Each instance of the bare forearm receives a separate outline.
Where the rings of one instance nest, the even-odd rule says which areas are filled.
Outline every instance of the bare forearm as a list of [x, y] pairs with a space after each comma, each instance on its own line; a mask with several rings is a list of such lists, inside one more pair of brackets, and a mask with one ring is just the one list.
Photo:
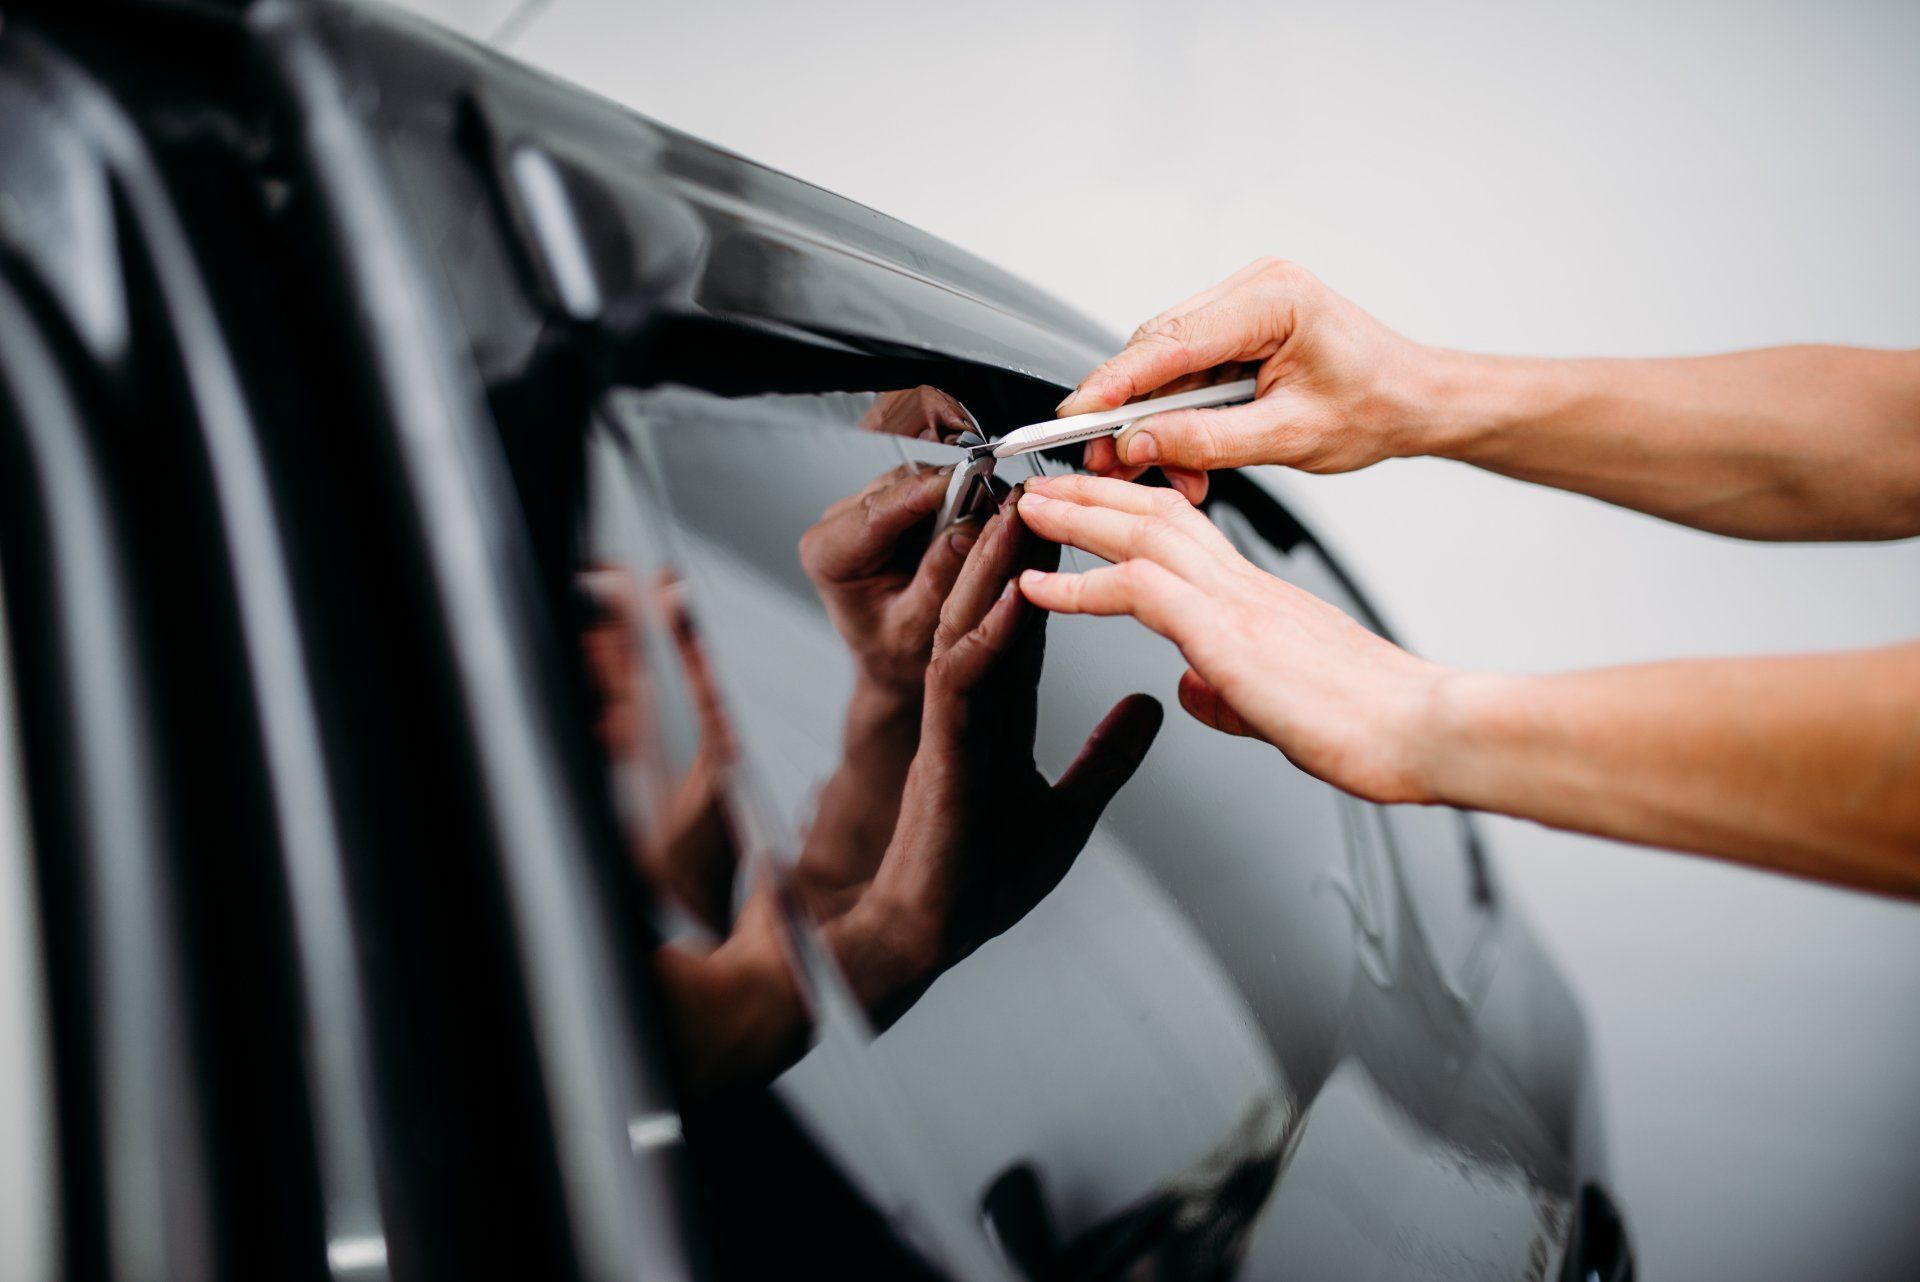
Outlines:
[[1437, 352], [1429, 366], [1431, 384], [1419, 399], [1426, 452], [1459, 459], [1499, 473], [1578, 492], [1714, 532], [1760, 539], [1886, 539], [1920, 534], [1920, 353], [1800, 346], [1685, 359], [1573, 360], [1499, 358]]
[[1435, 794], [1446, 803], [1526, 817], [1556, 827], [1724, 857], [1742, 863], [1890, 894], [1920, 897], [1920, 643], [1879, 650], [1819, 656], [1677, 662], [1537, 678], [1460, 673], [1440, 689], [1427, 742]]

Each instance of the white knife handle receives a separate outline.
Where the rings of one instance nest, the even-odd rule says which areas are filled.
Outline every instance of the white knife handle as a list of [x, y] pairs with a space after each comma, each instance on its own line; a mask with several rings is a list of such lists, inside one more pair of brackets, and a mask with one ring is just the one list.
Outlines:
[[1246, 379], [1132, 403], [1109, 410], [1081, 414], [1018, 428], [994, 443], [992, 454], [999, 458], [1086, 440], [1116, 432], [1133, 422], [1152, 414], [1181, 409], [1208, 408], [1254, 399], [1258, 388], [1256, 379]]

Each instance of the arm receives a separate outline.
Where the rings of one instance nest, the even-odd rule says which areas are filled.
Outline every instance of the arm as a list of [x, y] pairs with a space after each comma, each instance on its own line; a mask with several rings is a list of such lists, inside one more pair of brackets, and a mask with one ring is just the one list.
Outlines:
[[1753, 539], [1889, 539], [1920, 534], [1920, 353], [1800, 346], [1694, 358], [1649, 360], [1528, 360], [1430, 353], [1427, 375], [1434, 383], [1427, 452], [1468, 462], [1499, 473], [1581, 493], [1712, 532]]
[[1177, 644], [1190, 665], [1178, 691], [1184, 708], [1215, 728], [1268, 740], [1304, 770], [1348, 791], [1378, 802], [1442, 803], [1501, 812], [1569, 829], [1668, 846], [1865, 889], [1920, 898], [1920, 644], [1850, 654], [1661, 664], [1561, 676], [1513, 677], [1452, 671], [1401, 650], [1326, 603], [1250, 565], [1207, 519], [1174, 493], [1101, 478], [1061, 477], [1029, 482], [1019, 508], [1028, 527], [1045, 538], [1072, 543], [1116, 564], [1080, 574], [1028, 572], [1020, 581], [1028, 600], [1053, 611], [1133, 615]]
[[1060, 409], [1072, 413], [1115, 405], [1224, 371], [1238, 377], [1256, 369], [1261, 395], [1247, 406], [1153, 415], [1114, 441], [1090, 442], [1086, 465], [1097, 473], [1129, 478], [1150, 464], [1160, 466], [1196, 502], [1205, 487], [1182, 476], [1185, 470], [1275, 462], [1313, 471], [1350, 471], [1390, 457], [1434, 455], [1577, 492], [1719, 533], [1766, 539], [1880, 539], [1920, 535], [1920, 353], [1798, 346], [1701, 358], [1650, 360], [1564, 360], [1481, 357], [1423, 347], [1398, 335], [1294, 264], [1265, 259], [1141, 326], [1123, 351], [1091, 373]]
[[1822, 655], [1671, 662], [1542, 677], [1452, 674], [1441, 688], [1420, 735], [1432, 794], [1451, 804], [1515, 814], [1552, 825], [1653, 845], [1716, 854], [1748, 865], [1920, 899], [1920, 643], [1876, 650]]

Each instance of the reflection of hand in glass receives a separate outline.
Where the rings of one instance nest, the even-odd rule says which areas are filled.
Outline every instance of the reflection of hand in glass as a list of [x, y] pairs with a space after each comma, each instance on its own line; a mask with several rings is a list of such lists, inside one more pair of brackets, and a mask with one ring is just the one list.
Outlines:
[[863, 431], [950, 443], [963, 433], [978, 429], [974, 419], [956, 398], [935, 387], [923, 385], [914, 388], [880, 393], [862, 416], [858, 426]]
[[967, 520], [927, 539], [929, 520], [942, 500], [948, 472], [903, 467], [886, 473], [858, 493], [834, 504], [800, 540], [800, 558], [834, 625], [855, 658], [856, 679], [843, 726], [841, 763], [823, 787], [796, 871], [800, 889], [821, 915], [835, 914], [873, 873], [893, 832], [906, 772], [918, 741], [925, 674], [941, 609], [979, 532], [979, 524]]
[[892, 691], [908, 694], [917, 702], [941, 608], [979, 529], [969, 521], [948, 529], [931, 544], [909, 537], [938, 510], [947, 484], [948, 470], [918, 470], [907, 464], [880, 476], [858, 493], [836, 502], [800, 539], [799, 561], [822, 599], [832, 623], [854, 654], [861, 678]]
[[[803, 1050], [810, 1021], [785, 959], [778, 906], [764, 889], [756, 890], [733, 920], [730, 911], [737, 854], [727, 815], [727, 778], [736, 750], [706, 656], [676, 580], [663, 573], [645, 593], [626, 568], [598, 565], [581, 571], [577, 581], [594, 608], [580, 638], [599, 701], [596, 729], [611, 766], [622, 773], [631, 814], [626, 829], [629, 848], [653, 898], [670, 898], [694, 913], [716, 938], [683, 938], [656, 948], [653, 961], [681, 1082], [696, 1100], [737, 1084], [762, 1081], [776, 1074]], [[665, 757], [654, 679], [642, 645], [648, 621], [666, 626], [699, 728], [694, 758], [676, 777]]]
[[1045, 619], [1007, 587], [1022, 568], [1053, 565], [1058, 553], [1025, 532], [1013, 503], [989, 522], [945, 604], [927, 672], [920, 742], [908, 773], [898, 823], [872, 883], [826, 931], [850, 979], [869, 1007], [894, 1007], [988, 939], [1012, 926], [1064, 877], [1109, 801], [1139, 766], [1159, 727], [1160, 705], [1144, 695], [1129, 696], [1108, 713], [1056, 785], [1048, 783], [1033, 759]]
[[582, 636], [582, 646], [600, 699], [596, 729], [612, 766], [627, 771], [647, 823], [629, 825], [630, 849], [655, 894], [670, 895], [711, 931], [726, 933], [736, 861], [721, 802], [725, 777], [736, 756], [731, 728], [722, 709], [708, 661], [686, 609], [679, 583], [664, 572], [653, 584], [648, 603], [671, 635], [697, 719], [698, 736], [693, 759], [677, 779], [672, 777], [659, 740], [658, 712], [642, 645], [647, 610], [639, 587], [626, 569], [598, 565], [580, 573], [577, 581], [596, 609]]

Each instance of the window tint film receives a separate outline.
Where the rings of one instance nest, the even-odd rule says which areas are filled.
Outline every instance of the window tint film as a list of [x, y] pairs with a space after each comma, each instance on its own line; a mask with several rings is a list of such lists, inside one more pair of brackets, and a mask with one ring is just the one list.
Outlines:
[[[1546, 1149], [1536, 1124], [1511, 1119], [1428, 935], [1439, 934], [1392, 813], [1357, 803], [1293, 768], [1267, 745], [1221, 735], [1144, 696], [1171, 699], [1184, 664], [1174, 647], [1128, 620], [1054, 617], [997, 602], [1019, 568], [1064, 556], [989, 514], [1039, 461], [1003, 462], [1000, 488], [960, 520], [944, 512], [966, 409], [934, 389], [732, 399], [674, 387], [617, 394], [602, 405], [591, 465], [593, 574], [624, 567], [638, 662], [681, 693], [648, 695], [656, 743], [608, 749], [631, 812], [712, 813], [709, 845], [643, 840], [636, 863], [680, 918], [662, 921], [665, 986], [702, 996], [676, 1017], [692, 1092], [758, 1090], [879, 1217], [947, 1266], [1053, 1277], [1220, 1277], [1283, 1272], [1313, 1236], [1330, 1271], [1393, 1267], [1376, 1245], [1417, 1198], [1432, 1250], [1480, 1251], [1492, 1216], [1519, 1258], [1554, 1231], [1510, 1155]], [[1365, 618], [1333, 569], [1271, 498], [1225, 477], [1209, 513], [1259, 563]], [[786, 968], [750, 983], [760, 921], [790, 928]], [[1494, 1134], [1506, 1156], [1452, 1159]], [[1332, 1205], [1360, 1230], [1334, 1232], [1321, 1222]]]
[[[1445, 807], [1398, 805], [1379, 808], [1374, 824], [1398, 878], [1406, 884], [1409, 909], [1425, 946], [1449, 989], [1461, 1000], [1470, 1001], [1483, 992], [1491, 964], [1492, 891], [1472, 829], [1465, 817]], [[1256, 527], [1256, 521], [1230, 496], [1238, 496], [1244, 505], [1259, 505], [1262, 496], [1244, 477], [1239, 485], [1227, 487], [1228, 497], [1211, 505], [1208, 513], [1252, 562], [1334, 605], [1364, 625], [1378, 630], [1373, 618], [1317, 546], [1304, 540], [1283, 551]]]

